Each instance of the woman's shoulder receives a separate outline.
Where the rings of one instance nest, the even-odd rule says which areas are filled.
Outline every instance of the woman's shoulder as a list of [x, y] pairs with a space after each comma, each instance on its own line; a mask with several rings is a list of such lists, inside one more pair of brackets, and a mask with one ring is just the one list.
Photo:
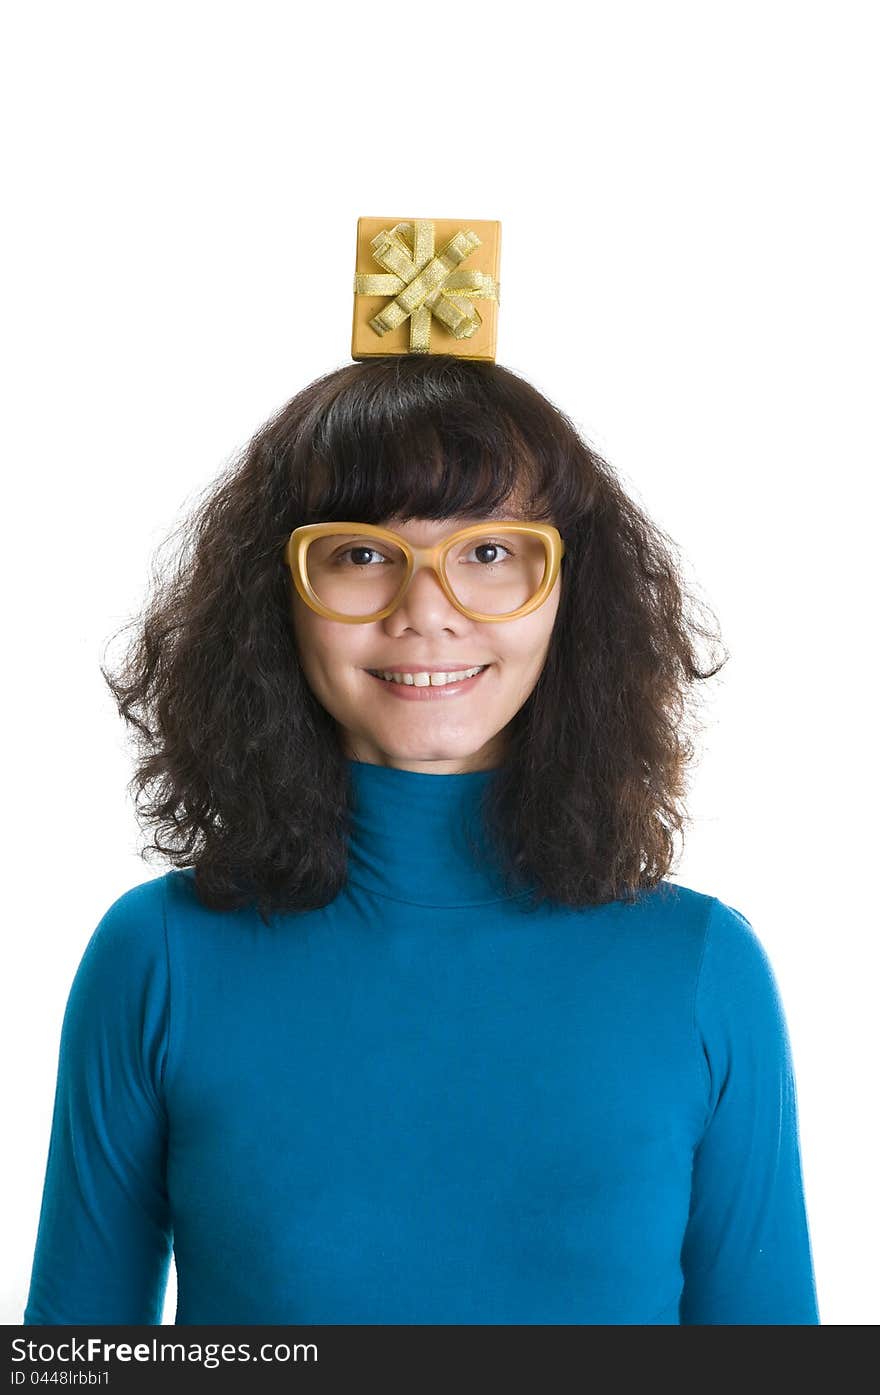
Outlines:
[[749, 916], [721, 896], [699, 892], [689, 887], [666, 883], [670, 890], [657, 896], [652, 893], [648, 901], [689, 943], [692, 963], [696, 972], [694, 1004], [696, 1019], [705, 1028], [712, 1022], [724, 1022], [725, 1031], [739, 1021], [755, 1031], [761, 1026], [770, 1037], [779, 1038], [784, 1031], [784, 1011], [778, 978], [769, 952], [754, 916]]
[[661, 936], [672, 942], [681, 937], [702, 945], [713, 919], [739, 915], [716, 895], [665, 878], [649, 888], [640, 890], [633, 901], [623, 900], [615, 904], [622, 907], [624, 915], [640, 925], [653, 937]]
[[754, 930], [750, 921], [743, 912], [718, 895], [700, 890], [684, 884], [663, 879], [652, 888], [639, 894], [636, 901], [646, 915], [657, 920], [696, 929], [704, 939], [711, 933], [726, 940], [751, 940], [754, 936]]
[[164, 905], [165, 877], [161, 875], [135, 884], [115, 897], [93, 923], [93, 929], [82, 952], [69, 991], [64, 1022], [64, 1037], [67, 1052], [89, 1051], [97, 1023], [102, 1033], [116, 1032], [118, 1040], [126, 1039], [132, 1024], [148, 1020], [162, 1023], [168, 989], [168, 954]]
[[129, 954], [141, 958], [148, 954], [169, 953], [169, 942], [178, 940], [181, 930], [192, 941], [199, 923], [205, 923], [213, 936], [225, 920], [224, 914], [203, 906], [197, 894], [193, 868], [175, 868], [131, 886], [118, 895], [107, 907], [96, 927], [90, 945], [99, 945], [104, 954], [122, 956]]
[[117, 895], [106, 907], [97, 919], [83, 954], [81, 970], [114, 972], [124, 970], [129, 972], [147, 959], [165, 955], [166, 931], [166, 873], [135, 884]]
[[109, 904], [100, 922], [106, 934], [125, 938], [126, 934], [145, 934], [150, 926], [164, 926], [171, 906], [177, 911], [188, 905], [195, 907], [200, 904], [196, 894], [193, 868], [170, 870], [135, 884], [122, 892]]
[[633, 904], [625, 906], [625, 914], [631, 916], [633, 926], [641, 931], [640, 940], [646, 950], [650, 947], [659, 960], [669, 955], [674, 963], [683, 954], [704, 981], [731, 973], [767, 976], [769, 969], [767, 954], [750, 918], [722, 896], [665, 879], [648, 890], [641, 892]]

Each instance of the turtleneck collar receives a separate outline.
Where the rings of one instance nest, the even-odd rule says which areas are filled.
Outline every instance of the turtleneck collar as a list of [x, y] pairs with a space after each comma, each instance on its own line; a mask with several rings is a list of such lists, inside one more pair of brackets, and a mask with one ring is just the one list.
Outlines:
[[[349, 850], [349, 882], [384, 897], [416, 905], [438, 907], [474, 906], [513, 898], [506, 892], [482, 831], [479, 802], [494, 770], [451, 774], [428, 774], [347, 759], [351, 792]], [[471, 851], [466, 834], [466, 826], [480, 849], [480, 856]]]

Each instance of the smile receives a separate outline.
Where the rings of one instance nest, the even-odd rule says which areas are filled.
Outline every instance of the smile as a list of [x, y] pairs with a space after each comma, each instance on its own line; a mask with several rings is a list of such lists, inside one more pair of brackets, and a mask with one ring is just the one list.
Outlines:
[[485, 665], [476, 670], [465, 670], [455, 674], [433, 673], [410, 673], [384, 677], [379, 671], [365, 670], [383, 685], [388, 694], [407, 700], [429, 700], [444, 697], [452, 697], [469, 691], [478, 684], [482, 676], [491, 665]]

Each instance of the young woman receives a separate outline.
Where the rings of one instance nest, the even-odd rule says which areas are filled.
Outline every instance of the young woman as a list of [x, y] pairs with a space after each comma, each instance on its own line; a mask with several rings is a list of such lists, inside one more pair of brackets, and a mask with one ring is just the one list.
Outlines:
[[125, 892], [106, 910], [83, 955], [66, 1007], [45, 1186], [25, 1323], [159, 1323], [173, 1246], [180, 1323], [815, 1324], [819, 1321], [801, 1174], [795, 1082], [783, 1007], [766, 953], [747, 918], [715, 896], [668, 881], [693, 743], [687, 731], [691, 688], [725, 662], [699, 663], [695, 640], [712, 636], [692, 615], [669, 541], [637, 507], [565, 415], [521, 377], [494, 363], [430, 355], [357, 362], [314, 381], [265, 425], [193, 518], [180, 564], [159, 586], [111, 690], [143, 746], [133, 785], [170, 870]]

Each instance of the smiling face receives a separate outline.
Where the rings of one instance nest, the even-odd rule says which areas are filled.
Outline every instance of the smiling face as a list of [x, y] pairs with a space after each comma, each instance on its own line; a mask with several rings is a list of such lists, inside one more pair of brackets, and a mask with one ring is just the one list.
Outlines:
[[[391, 615], [374, 622], [351, 624], [322, 617], [302, 601], [290, 579], [291, 615], [301, 665], [312, 692], [339, 725], [346, 755], [359, 761], [425, 773], [448, 774], [496, 767], [504, 760], [504, 729], [530, 696], [542, 671], [561, 595], [561, 573], [544, 603], [529, 614], [511, 621], [479, 622], [470, 619], [449, 602], [435, 574], [426, 568], [416, 573], [404, 598]], [[486, 664], [485, 672], [468, 682], [441, 687], [405, 686], [374, 677], [368, 670], [414, 669], [459, 671]], [[382, 522], [415, 546], [430, 546], [473, 519], [403, 522], [389, 518]], [[498, 516], [517, 517], [499, 510]]]

